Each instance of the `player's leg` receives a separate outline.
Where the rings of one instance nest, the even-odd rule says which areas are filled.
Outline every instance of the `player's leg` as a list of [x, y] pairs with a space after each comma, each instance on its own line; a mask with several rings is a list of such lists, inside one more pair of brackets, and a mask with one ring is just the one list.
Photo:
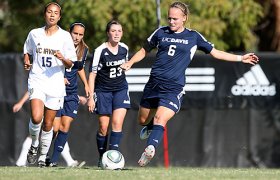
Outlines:
[[23, 142], [21, 151], [19, 157], [16, 162], [16, 166], [26, 166], [27, 158], [27, 154], [32, 142], [32, 140], [30, 136], [27, 136], [24, 142]]
[[44, 122], [42, 128], [41, 136], [40, 141], [41, 139], [40, 150], [40, 155], [38, 161], [38, 165], [39, 167], [43, 167], [46, 166], [46, 160], [47, 154], [51, 145], [51, 144], [53, 137], [53, 121], [55, 117], [56, 113], [56, 110], [53, 110], [46, 107], [45, 110]]
[[113, 95], [112, 103], [113, 111], [111, 119], [112, 119], [112, 125], [111, 123], [112, 129], [112, 130], [110, 134], [109, 149], [112, 150], [119, 150], [120, 143], [122, 138], [122, 130], [123, 124], [127, 111], [128, 108], [129, 110], [131, 106], [130, 103], [130, 99], [128, 89], [122, 89], [124, 90], [117, 91], [112, 93]]
[[110, 134], [109, 147], [110, 150], [119, 150], [119, 147], [122, 136], [122, 128], [124, 120], [127, 111], [128, 110], [124, 108], [120, 108], [115, 110], [114, 109], [112, 116], [112, 130]]
[[98, 116], [98, 124], [99, 128], [96, 134], [96, 141], [99, 154], [98, 168], [99, 167], [101, 167], [101, 161], [102, 155], [106, 152], [107, 148], [108, 136], [108, 129], [110, 121], [110, 117], [112, 113], [112, 102], [113, 96], [111, 92], [95, 92], [96, 96], [95, 102], [96, 106], [95, 111]]
[[37, 155], [39, 147], [39, 138], [43, 116], [44, 108], [44, 104], [42, 100], [37, 98], [42, 98], [42, 97], [39, 92], [37, 93], [36, 94], [35, 92], [30, 95], [30, 98], [32, 98], [30, 102], [31, 112], [31, 118], [29, 124], [29, 133], [32, 140], [31, 145], [31, 146], [29, 149], [27, 156], [27, 160], [30, 164], [34, 164], [35, 163], [37, 159]]
[[59, 130], [56, 138], [54, 142], [54, 148], [51, 160], [51, 163], [56, 166], [59, 159], [61, 153], [64, 149], [65, 143], [67, 142], [69, 129], [70, 129], [70, 125], [73, 120], [73, 118], [68, 116], [62, 116], [61, 121], [60, 129]]
[[64, 97], [48, 97], [50, 96], [46, 97], [45, 107], [44, 118], [44, 123], [42, 127], [41, 138], [40, 151], [40, 155], [38, 161], [38, 163], [39, 167], [43, 167], [46, 166], [45, 161], [46, 161], [46, 157], [50, 147], [52, 141], [53, 135], [53, 122], [56, 116], [57, 112], [57, 110], [61, 109], [62, 106], [63, 108]]
[[[56, 137], [59, 130], [60, 125], [61, 121], [61, 110], [58, 110], [56, 114], [56, 116], [53, 122], [53, 134], [52, 143], [53, 143]], [[51, 162], [50, 163], [51, 158], [49, 153], [48, 151], [46, 159], [45, 163], [46, 161], [46, 166], [49, 166]]]
[[156, 109], [151, 109], [140, 106], [139, 108], [138, 115], [138, 123], [143, 126], [144, 126], [140, 132], [139, 138], [143, 140], [148, 138], [152, 130], [153, 126], [153, 118], [156, 112]]
[[176, 113], [172, 110], [168, 108], [163, 106], [159, 106], [155, 115], [154, 120], [154, 124], [150, 135], [147, 141], [147, 146], [141, 157], [138, 162], [139, 166], [143, 166], [147, 165], [154, 156], [155, 154], [155, 149], [157, 148], [161, 141], [163, 136], [164, 128], [167, 123], [175, 114]]
[[99, 159], [101, 159], [102, 155], [106, 152], [107, 148], [108, 134], [108, 129], [110, 121], [110, 116], [108, 115], [99, 115], [98, 118], [99, 123], [99, 127], [98, 131], [96, 135], [97, 148], [98, 148], [99, 155]]

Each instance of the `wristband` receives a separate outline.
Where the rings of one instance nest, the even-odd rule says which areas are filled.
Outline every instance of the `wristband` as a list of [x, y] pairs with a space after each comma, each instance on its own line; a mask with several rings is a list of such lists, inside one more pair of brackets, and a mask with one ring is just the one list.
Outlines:
[[237, 60], [238, 62], [242, 62], [242, 58], [243, 59], [241, 55], [237, 55]]

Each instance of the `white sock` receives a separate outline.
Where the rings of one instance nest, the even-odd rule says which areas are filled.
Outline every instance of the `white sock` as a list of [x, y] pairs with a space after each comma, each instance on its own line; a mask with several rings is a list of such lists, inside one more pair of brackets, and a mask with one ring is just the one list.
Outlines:
[[18, 159], [16, 163], [17, 166], [26, 166], [27, 156], [27, 154], [32, 142], [32, 140], [30, 136], [28, 136], [23, 143], [22, 146], [21, 152]]
[[71, 166], [75, 161], [72, 157], [70, 153], [70, 150], [68, 142], [66, 142], [63, 150], [61, 153], [62, 156], [65, 161], [66, 161], [67, 165], [67, 166]]
[[52, 140], [53, 136], [53, 128], [48, 132], [44, 132], [46, 131], [42, 130], [41, 135], [41, 142], [40, 155], [38, 161], [44, 161], [45, 163], [46, 156], [48, 152], [51, 145]]
[[29, 125], [29, 133], [32, 139], [32, 146], [37, 147], [38, 147], [39, 143], [39, 136], [41, 128], [41, 126], [42, 122], [38, 124], [33, 124], [31, 119], [30, 118]]

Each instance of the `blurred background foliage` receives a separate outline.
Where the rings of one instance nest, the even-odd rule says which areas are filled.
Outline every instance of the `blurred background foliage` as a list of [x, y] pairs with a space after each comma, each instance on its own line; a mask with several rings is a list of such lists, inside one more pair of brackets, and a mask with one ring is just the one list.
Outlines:
[[[189, 5], [190, 15], [186, 27], [199, 31], [206, 39], [214, 44], [216, 48], [229, 51], [277, 51], [278, 45], [271, 45], [273, 37], [276, 33], [276, 27], [273, 28], [269, 25], [275, 25], [277, 20], [277, 9], [275, 9], [278, 0], [186, 0], [181, 0]], [[124, 36], [122, 41], [128, 45], [132, 53], [138, 50], [144, 41], [158, 26], [156, 12], [156, 0], [57, 0], [61, 5], [63, 10], [60, 22], [60, 26], [67, 30], [69, 26], [72, 22], [79, 21], [83, 22], [87, 27], [86, 31], [85, 40], [92, 50], [106, 40], [106, 35], [105, 30], [107, 22], [113, 19], [119, 20], [123, 24]], [[0, 52], [22, 52], [23, 44], [28, 33], [31, 29], [44, 26], [43, 8], [50, 0], [1, 0], [0, 5]], [[169, 5], [175, 1], [171, 0], [161, 0], [161, 26], [167, 25], [167, 13]], [[268, 35], [271, 39], [263, 37]], [[264, 43], [268, 45], [262, 47]], [[274, 16], [274, 19], [268, 19]]]

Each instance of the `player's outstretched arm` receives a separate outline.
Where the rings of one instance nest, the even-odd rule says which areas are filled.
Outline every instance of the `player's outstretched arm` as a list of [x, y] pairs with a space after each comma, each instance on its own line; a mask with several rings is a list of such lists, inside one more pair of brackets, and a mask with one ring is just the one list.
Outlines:
[[241, 55], [237, 55], [218, 50], [214, 48], [213, 48], [211, 52], [210, 53], [213, 57], [222, 60], [239, 62], [248, 63], [254, 65], [258, 63], [259, 59], [254, 53], [248, 53], [242, 56]]
[[145, 57], [147, 53], [145, 49], [143, 48], [142, 48], [136, 53], [135, 53], [133, 57], [127, 62], [121, 65], [121, 68], [126, 71], [130, 69], [134, 63], [136, 63], [140, 61]]

